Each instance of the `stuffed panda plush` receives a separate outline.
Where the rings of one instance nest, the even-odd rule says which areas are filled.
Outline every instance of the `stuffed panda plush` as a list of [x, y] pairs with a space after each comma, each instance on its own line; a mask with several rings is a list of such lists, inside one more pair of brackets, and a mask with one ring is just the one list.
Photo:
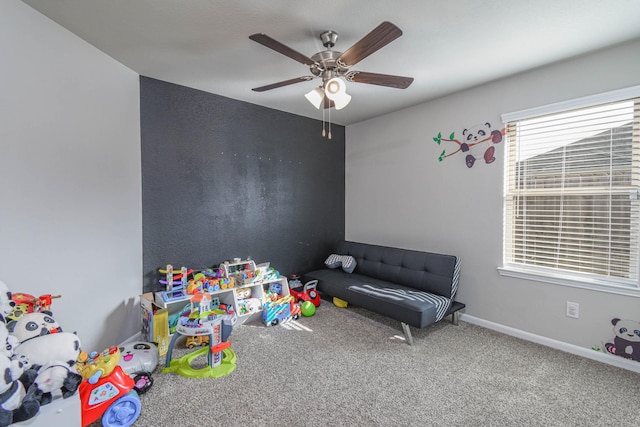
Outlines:
[[39, 400], [33, 393], [27, 394], [23, 385], [18, 379], [15, 371], [13, 370], [11, 360], [3, 354], [0, 354], [0, 426], [5, 427], [14, 423], [27, 420], [35, 416], [39, 412], [40, 406]]
[[15, 355], [14, 352], [15, 347], [19, 345], [18, 339], [14, 336], [10, 334], [5, 324], [0, 322], [0, 355], [4, 355], [11, 360], [11, 369], [17, 379], [22, 375], [25, 370], [29, 368], [30, 364], [28, 358], [24, 355]]
[[22, 343], [36, 337], [63, 332], [61, 327], [53, 317], [51, 311], [44, 311], [42, 312], [35, 312], [26, 314], [16, 321], [10, 321], [8, 325], [10, 332]]
[[3, 427], [18, 421], [23, 421], [31, 418], [38, 413], [40, 406], [39, 400], [33, 393], [27, 396], [24, 385], [18, 380], [29, 366], [28, 361], [25, 356], [15, 356], [13, 350], [18, 342], [16, 338], [10, 335], [5, 324], [0, 322], [0, 427]]
[[0, 322], [5, 323], [7, 316], [11, 314], [16, 303], [12, 300], [12, 296], [7, 286], [1, 279], [0, 282]]
[[63, 398], [67, 398], [75, 394], [82, 378], [75, 368], [76, 363], [81, 347], [79, 338], [75, 334], [63, 332], [60, 326], [48, 311], [26, 314], [16, 321], [8, 322], [7, 327], [12, 335], [18, 339], [19, 343], [14, 350], [16, 357], [26, 357], [32, 365], [20, 379], [29, 392], [34, 388], [33, 393], [39, 398], [41, 406], [50, 403], [53, 398], [52, 393], [57, 390], [61, 390]]

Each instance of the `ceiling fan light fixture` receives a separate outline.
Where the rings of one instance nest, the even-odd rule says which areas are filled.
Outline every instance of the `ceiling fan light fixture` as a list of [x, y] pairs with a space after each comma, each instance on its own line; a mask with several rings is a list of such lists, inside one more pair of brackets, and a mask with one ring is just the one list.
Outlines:
[[336, 110], [339, 110], [347, 106], [351, 100], [351, 96], [346, 93], [346, 83], [342, 78], [334, 77], [326, 82], [325, 87], [325, 93], [328, 98], [334, 102]]
[[341, 78], [335, 77], [326, 82], [325, 87], [325, 93], [328, 98], [335, 101], [336, 98], [343, 96], [343, 94], [346, 94], [346, 83]]
[[323, 87], [317, 87], [312, 90], [306, 94], [304, 95], [307, 99], [315, 108], [319, 109], [322, 104], [325, 94], [322, 88]]
[[336, 110], [340, 110], [348, 105], [351, 100], [352, 97], [346, 93], [341, 94], [343, 95], [337, 97], [333, 100], [334, 102], [335, 108]]

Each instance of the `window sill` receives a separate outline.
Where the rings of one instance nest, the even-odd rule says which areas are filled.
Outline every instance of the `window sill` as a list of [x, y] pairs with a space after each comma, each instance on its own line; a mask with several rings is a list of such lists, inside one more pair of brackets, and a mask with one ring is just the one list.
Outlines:
[[575, 276], [565, 275], [555, 272], [553, 274], [538, 272], [533, 270], [510, 266], [497, 267], [499, 275], [504, 276], [553, 284], [573, 287], [590, 290], [627, 296], [640, 297], [640, 288], [622, 284], [600, 281], [584, 279]]

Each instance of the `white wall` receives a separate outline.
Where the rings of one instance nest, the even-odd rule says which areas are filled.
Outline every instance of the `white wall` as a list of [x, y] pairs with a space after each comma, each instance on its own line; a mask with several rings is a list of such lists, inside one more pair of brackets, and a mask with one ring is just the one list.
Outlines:
[[[502, 263], [502, 202], [504, 161], [503, 144], [497, 146], [496, 162], [487, 165], [481, 159], [471, 168], [466, 168], [462, 153], [452, 156], [439, 163], [437, 158], [444, 147], [450, 152], [453, 145], [438, 145], [432, 140], [440, 131], [446, 139], [454, 130], [459, 137], [464, 128], [489, 121], [495, 128], [503, 128], [499, 117], [504, 113], [640, 84], [640, 40], [482, 86], [398, 112], [349, 126], [346, 131], [346, 238], [350, 240], [458, 255], [462, 261], [462, 275], [457, 299], [467, 304], [466, 314], [544, 337], [587, 348], [613, 337], [611, 318], [618, 317], [640, 320], [640, 298], [617, 295], [499, 276], [496, 269]], [[580, 303], [580, 319], [565, 317], [566, 300]]]
[[138, 75], [18, 0], [0, 0], [0, 83], [2, 87], [0, 98], [0, 277], [12, 290], [34, 294], [61, 294], [62, 298], [54, 301], [52, 308], [55, 317], [66, 331], [77, 331], [86, 351], [100, 350], [109, 345], [117, 344], [140, 330], [140, 319], [137, 298], [142, 288], [142, 249], [139, 84]]

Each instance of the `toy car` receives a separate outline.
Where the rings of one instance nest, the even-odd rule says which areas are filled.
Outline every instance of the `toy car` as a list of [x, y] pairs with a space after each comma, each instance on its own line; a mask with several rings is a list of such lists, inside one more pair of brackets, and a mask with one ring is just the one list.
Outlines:
[[210, 340], [209, 336], [207, 335], [201, 335], [197, 336], [187, 336], [186, 342], [185, 344], [187, 348], [193, 348], [197, 346], [205, 346], [209, 344]]
[[277, 325], [281, 322], [291, 319], [296, 320], [300, 317], [300, 307], [295, 302], [293, 296], [287, 296], [272, 302], [264, 302], [262, 317], [263, 321], [266, 326], [273, 326]]

